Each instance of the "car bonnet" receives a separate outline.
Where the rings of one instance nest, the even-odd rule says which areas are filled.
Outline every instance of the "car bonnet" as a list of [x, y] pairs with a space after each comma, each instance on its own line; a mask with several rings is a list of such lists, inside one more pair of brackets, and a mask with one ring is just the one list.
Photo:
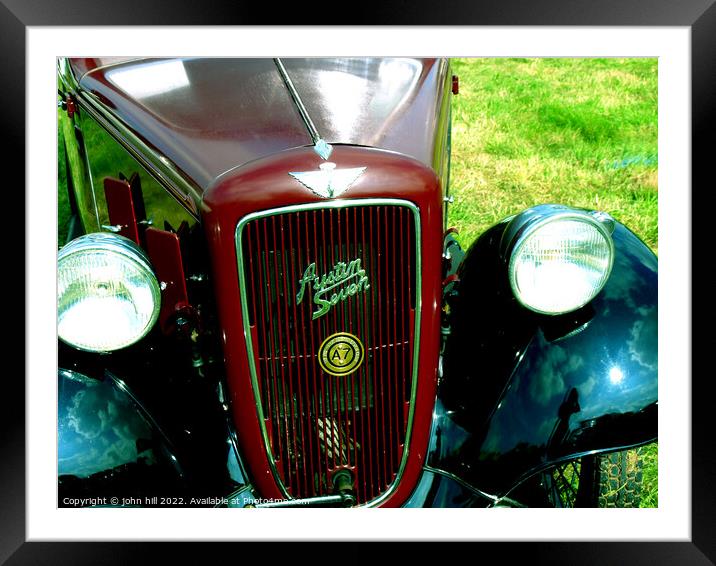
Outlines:
[[[170, 161], [203, 191], [223, 173], [248, 162], [288, 149], [312, 144], [312, 140], [272, 59], [187, 58], [183, 59], [91, 60], [77, 59], [71, 62], [82, 88], [133, 131], [151, 148]], [[327, 143], [375, 147], [400, 152], [432, 166], [435, 153], [435, 128], [438, 123], [447, 62], [433, 59], [384, 58], [316, 59], [282, 59], [282, 61], [316, 126]]]

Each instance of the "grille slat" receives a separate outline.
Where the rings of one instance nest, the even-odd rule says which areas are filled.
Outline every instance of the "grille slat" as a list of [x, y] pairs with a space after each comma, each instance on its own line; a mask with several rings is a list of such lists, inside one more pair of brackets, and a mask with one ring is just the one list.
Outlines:
[[[332, 461], [332, 468], [336, 469], [336, 456], [340, 449], [338, 444], [339, 432], [332, 419], [326, 416], [323, 421], [325, 428], [330, 431], [330, 446], [326, 447], [330, 453]], [[335, 243], [333, 237], [333, 209], [328, 209], [328, 226], [330, 257], [330, 266], [328, 263], [328, 254], [325, 254], [326, 258], [326, 264], [322, 273], [327, 273], [332, 265], [335, 265], [336, 260], [335, 255]], [[333, 379], [328, 379], [331, 415], [335, 416], [338, 411], [336, 407], [336, 383]], [[336, 333], [338, 326], [336, 315], [329, 318], [333, 325], [331, 333]], [[337, 415], [338, 422], [342, 422], [339, 415]], [[337, 406], [340, 407], [339, 402]]]
[[[367, 493], [373, 493], [375, 484], [375, 472], [373, 468], [373, 460], [372, 453], [362, 449], [363, 465], [366, 471], [362, 485], [364, 488], [364, 498], [367, 499]], [[361, 242], [363, 243], [362, 256], [363, 265], [368, 269], [369, 264], [366, 252], [365, 219], [365, 208], [360, 208], [361, 219], [360, 226]], [[369, 300], [365, 295], [360, 298], [363, 306], [363, 316], [362, 316], [364, 336], [368, 339], [368, 325]], [[364, 378], [366, 388], [374, 392], [374, 387], [369, 386], [370, 375], [368, 372], [370, 351], [366, 350], [366, 360], [360, 370]], [[374, 436], [371, 422], [370, 413], [362, 412], [362, 422], [367, 423], [367, 433], [364, 425], [361, 430], [370, 438]]]
[[[354, 422], [357, 427], [359, 417], [360, 423], [358, 435], [360, 439], [360, 447], [365, 446], [364, 419], [364, 413], [360, 411], [360, 407], [367, 405], [367, 396], [364, 394], [363, 379], [359, 378], [357, 386], [359, 399], [357, 412], [354, 406]], [[353, 208], [352, 211], [353, 218], [352, 222], [353, 226], [353, 240], [355, 244], [355, 257], [362, 257], [364, 246], [358, 241], [357, 208]], [[362, 323], [363, 319], [362, 313], [364, 309], [362, 305], [363, 299], [361, 296], [360, 301], [354, 301], [356, 329], [365, 337], [365, 327]], [[356, 462], [360, 462], [362, 469], [366, 469], [365, 462], [365, 452], [356, 450], [354, 457]], [[360, 492], [359, 496], [365, 501], [367, 493], [365, 480], [357, 487]], [[363, 372], [365, 367], [365, 363], [358, 371]]]
[[[378, 388], [380, 403], [380, 409], [377, 414], [380, 418], [379, 429], [381, 432], [383, 451], [378, 452], [381, 468], [381, 481], [380, 486], [383, 490], [386, 486], [385, 482], [387, 474], [387, 462], [386, 458], [387, 444], [385, 420], [385, 395], [383, 375], [384, 352], [383, 349], [376, 351], [377, 363]], [[383, 344], [383, 301], [385, 297], [384, 287], [382, 285], [377, 288], [377, 296], [378, 308], [374, 308], [374, 312], [376, 312], [378, 321], [377, 326], [378, 331], [377, 335], [378, 343]], [[382, 273], [382, 264], [381, 259], [383, 243], [380, 237], [380, 218], [376, 218], [376, 239], [378, 247], [374, 256], [376, 265], [377, 279], [383, 282]], [[371, 223], [373, 218], [371, 214]]]
[[[286, 382], [282, 357], [283, 350], [281, 326], [280, 322], [281, 308], [274, 308], [272, 312], [275, 323], [271, 324], [271, 328], [273, 337], [273, 345], [278, 354], [275, 358], [277, 362], [276, 374], [280, 374], [280, 379], [276, 381], [280, 391], [280, 412], [283, 426], [282, 437], [285, 443], [285, 452], [281, 451], [279, 458], [283, 463], [285, 477], [288, 477], [289, 470], [287, 467], [289, 464], [288, 458], [280, 457], [289, 452], [290, 436], [288, 420], [288, 412], [286, 409]], [[278, 286], [281, 279], [277, 270], [277, 252], [274, 244], [274, 251], [270, 255], [270, 263], [272, 270], [269, 274], [272, 300], [272, 304], [279, 305], [280, 301]], [[274, 243], [276, 239], [275, 230], [275, 217], [271, 217], [271, 236]]]
[[[287, 495], [299, 498], [330, 494], [332, 473], [347, 468], [353, 473], [358, 503], [370, 502], [389, 489], [399, 471], [407, 437], [413, 377], [412, 356], [413, 349], [414, 294], [417, 284], [413, 250], [417, 242], [414, 209], [400, 204], [373, 204], [296, 210], [255, 217], [244, 224], [240, 239], [245, 296], [255, 358], [257, 397], [267, 430], [267, 451]], [[336, 377], [323, 371], [318, 360], [319, 348], [325, 339], [340, 331], [355, 335], [364, 345], [364, 363], [351, 374]], [[347, 266], [358, 259], [371, 285], [364, 291], [354, 286], [354, 295], [347, 293], [353, 280], [349, 278], [324, 295], [328, 301], [336, 293], [336, 302], [325, 315], [312, 319], [320, 305], [314, 303], [315, 285], [303, 283], [304, 273], [313, 262], [319, 281], [342, 262]], [[303, 286], [304, 292], [300, 304], [296, 297]], [[342, 289], [347, 297], [339, 298]]]
[[[315, 341], [313, 325], [310, 324], [310, 314], [306, 309], [302, 309], [302, 314], [303, 328], [309, 328], [310, 336], [310, 346], [304, 351], [314, 359], [315, 354]], [[316, 229], [316, 214], [313, 210], [309, 221], [309, 212], [306, 212], [304, 217], [306, 238], [304, 242], [310, 242], [309, 233], [309, 226], [312, 225], [314, 234], [313, 247], [317, 246]], [[313, 411], [311, 418], [312, 430], [317, 430], [318, 426], [318, 417], [321, 405], [319, 397], [314, 394], [311, 400]], [[320, 451], [317, 449], [312, 452], [310, 457], [311, 469], [320, 469]], [[299, 255], [303, 260], [300, 266], [308, 264], [308, 246], [298, 245]], [[317, 384], [317, 371], [311, 371], [312, 367], [307, 364], [307, 375], [310, 373], [314, 393], [318, 391]], [[314, 496], [320, 493], [320, 488], [316, 484], [311, 476], [311, 482]], [[313, 444], [318, 447], [317, 439]], [[305, 249], [306, 255], [302, 255]]]

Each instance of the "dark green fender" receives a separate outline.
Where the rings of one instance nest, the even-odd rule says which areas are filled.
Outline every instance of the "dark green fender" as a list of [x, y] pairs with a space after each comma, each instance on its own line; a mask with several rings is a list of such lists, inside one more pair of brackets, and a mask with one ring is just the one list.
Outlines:
[[555, 463], [584, 455], [644, 444], [657, 438], [658, 383], [657, 378], [657, 259], [647, 246], [625, 227], [617, 223], [613, 235], [616, 251], [613, 271], [604, 289], [587, 305], [575, 312], [555, 317], [536, 314], [519, 305], [511, 292], [499, 246], [506, 221], [490, 229], [469, 249], [458, 272], [460, 279], [457, 295], [451, 302], [450, 333], [447, 338], [427, 466], [450, 474], [488, 494], [502, 496], [530, 476]]

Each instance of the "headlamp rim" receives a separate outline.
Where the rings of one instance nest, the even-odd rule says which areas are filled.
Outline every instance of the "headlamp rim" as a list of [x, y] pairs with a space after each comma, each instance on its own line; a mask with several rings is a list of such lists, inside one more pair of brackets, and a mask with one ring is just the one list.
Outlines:
[[95, 250], [100, 251], [112, 251], [120, 254], [127, 258], [136, 262], [144, 269], [154, 274], [153, 268], [145, 251], [133, 241], [126, 237], [117, 234], [102, 232], [96, 232], [79, 236], [67, 244], [59, 250], [57, 259], [58, 265], [63, 260], [77, 253]]

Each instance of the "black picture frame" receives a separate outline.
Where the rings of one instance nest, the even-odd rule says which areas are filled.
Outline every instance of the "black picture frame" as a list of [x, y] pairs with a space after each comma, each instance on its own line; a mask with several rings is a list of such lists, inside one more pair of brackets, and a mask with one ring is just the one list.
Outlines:
[[[691, 29], [692, 113], [692, 304], [698, 307], [692, 310], [692, 458], [691, 541], [682, 542], [485, 543], [473, 551], [475, 559], [489, 560], [488, 555], [512, 561], [516, 552], [531, 562], [575, 564], [716, 564], [716, 444], [708, 415], [713, 412], [713, 372], [706, 368], [706, 357], [716, 344], [709, 327], [714, 310], [705, 287], [713, 286], [703, 268], [711, 257], [709, 236], [699, 229], [709, 224], [714, 199], [709, 169], [716, 135], [714, 112], [716, 98], [716, 0], [550, 0], [454, 3], [421, 0], [414, 2], [364, 2], [354, 13], [353, 24], [421, 25], [685, 26]], [[6, 144], [2, 159], [6, 187], [25, 187], [25, 130], [25, 35], [27, 26], [114, 25], [152, 25], [291, 24], [314, 25], [321, 16], [329, 25], [341, 25], [335, 5], [297, 4], [276, 10], [275, 6], [247, 5], [238, 2], [217, 6], [181, 0], [126, 0], [118, 4], [103, 0], [67, 0], [53, 4], [44, 0], [0, 0], [0, 52], [4, 56], [0, 74], [5, 94], [1, 120]], [[220, 560], [217, 553], [229, 554], [232, 560], [240, 559], [233, 544], [199, 548], [158, 543], [78, 543], [25, 541], [25, 385], [8, 363], [8, 375], [3, 384], [2, 424], [0, 428], [0, 560], [12, 564], [93, 564], [124, 563], [146, 554], [149, 547], [162, 553], [166, 562], [178, 551], [186, 560], [194, 551], [203, 554], [202, 562]], [[6, 217], [17, 220], [8, 224], [6, 239], [19, 242], [29, 221], [30, 210], [17, 211], [20, 198], [6, 194]], [[258, 558], [262, 550], [243, 550], [245, 559]], [[29, 301], [26, 280], [19, 291]], [[665, 376], [665, 379], [688, 379], [688, 376]]]

